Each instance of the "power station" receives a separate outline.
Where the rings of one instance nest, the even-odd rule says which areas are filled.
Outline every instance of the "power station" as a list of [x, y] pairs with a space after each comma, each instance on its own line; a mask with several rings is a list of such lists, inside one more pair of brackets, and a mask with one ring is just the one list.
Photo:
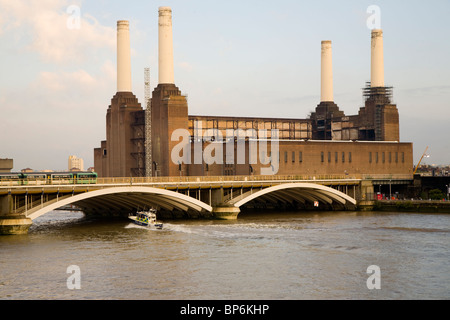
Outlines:
[[[147, 92], [149, 74], [146, 70], [146, 101], [144, 110], [132, 92], [129, 23], [125, 21], [117, 21], [117, 92], [112, 99], [106, 115], [106, 141], [101, 141], [101, 147], [94, 149], [94, 167], [100, 177], [222, 176], [255, 175], [267, 174], [267, 169], [272, 165], [272, 174], [283, 175], [374, 175], [390, 175], [397, 178], [412, 179], [413, 161], [413, 144], [400, 142], [398, 108], [392, 101], [392, 88], [384, 85], [383, 30], [371, 30], [371, 81], [362, 90], [365, 104], [356, 115], [346, 115], [334, 101], [333, 78], [332, 41], [321, 41], [321, 100], [309, 118], [303, 119], [249, 117], [226, 117], [207, 115], [189, 115], [187, 100], [175, 83], [174, 70], [172, 11], [170, 7], [159, 7], [159, 83], [152, 93]], [[174, 149], [183, 149], [183, 161], [174, 161]], [[217, 161], [211, 163], [206, 157], [198, 156], [198, 152], [214, 154]], [[244, 161], [237, 161], [239, 149], [242, 145], [245, 151]], [[189, 138], [184, 142], [176, 133], [180, 131], [188, 132]], [[252, 161], [252, 151], [257, 153], [257, 161]], [[265, 132], [263, 136], [251, 136], [255, 133]], [[259, 143], [256, 151], [252, 149], [254, 143]], [[278, 161], [275, 171], [273, 167], [274, 160]], [[234, 133], [231, 138], [226, 138], [229, 132]], [[265, 141], [264, 148], [260, 148]]]

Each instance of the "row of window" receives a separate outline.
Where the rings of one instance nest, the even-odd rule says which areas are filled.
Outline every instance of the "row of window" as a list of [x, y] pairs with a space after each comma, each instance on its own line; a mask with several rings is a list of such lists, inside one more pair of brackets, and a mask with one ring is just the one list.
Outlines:
[[[393, 153], [391, 152], [385, 153], [387, 152], [381, 152], [381, 162], [386, 164], [386, 160], [391, 164], [394, 160], [396, 164], [397, 163], [399, 162], [399, 153], [395, 151], [394, 158], [393, 160]], [[376, 153], [369, 152], [369, 163], [374, 163], [372, 162], [379, 163], [380, 161], [380, 157], [379, 152], [374, 152]], [[401, 151], [400, 157], [401, 155], [401, 162], [405, 164], [405, 153]], [[387, 160], [386, 158], [386, 153], [387, 154]]]
[[[352, 163], [352, 152], [326, 152], [321, 152], [321, 162], [323, 163], [327, 161], [329, 163], [333, 162], [338, 163], [340, 160], [342, 164], [346, 162]], [[369, 152], [369, 163], [380, 163], [378, 162], [387, 163], [385, 162], [391, 163], [395, 161], [395, 163], [399, 163], [399, 152], [373, 152]], [[298, 162], [303, 163], [303, 152], [299, 151], [298, 154], [298, 158], [296, 158], [297, 154], [296, 152], [292, 152], [291, 159], [292, 163]], [[286, 150], [284, 153], [284, 162], [288, 164], [288, 158], [289, 154]], [[405, 163], [405, 153], [401, 151], [400, 155], [402, 163]]]

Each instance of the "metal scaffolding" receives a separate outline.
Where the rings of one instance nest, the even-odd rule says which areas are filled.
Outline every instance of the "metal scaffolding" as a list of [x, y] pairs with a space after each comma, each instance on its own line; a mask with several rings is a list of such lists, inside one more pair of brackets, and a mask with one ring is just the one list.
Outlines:
[[145, 112], [145, 155], [146, 153], [145, 162], [145, 175], [148, 177], [152, 177], [152, 141], [151, 137], [152, 133], [151, 126], [152, 121], [151, 112], [151, 98], [150, 75], [150, 68], [144, 68], [145, 102], [146, 107]]

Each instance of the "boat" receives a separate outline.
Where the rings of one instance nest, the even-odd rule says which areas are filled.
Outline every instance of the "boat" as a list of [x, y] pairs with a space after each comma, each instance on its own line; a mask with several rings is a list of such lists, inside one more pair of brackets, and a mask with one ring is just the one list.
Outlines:
[[146, 227], [149, 228], [161, 229], [163, 228], [163, 224], [161, 222], [157, 222], [156, 218], [156, 211], [155, 209], [152, 209], [144, 211], [139, 211], [135, 214], [130, 214], [129, 217], [134, 223], [140, 226]]

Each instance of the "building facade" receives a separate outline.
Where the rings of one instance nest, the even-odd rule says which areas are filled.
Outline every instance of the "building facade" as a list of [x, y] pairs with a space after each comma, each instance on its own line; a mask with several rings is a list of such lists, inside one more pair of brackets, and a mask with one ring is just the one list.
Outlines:
[[[392, 103], [392, 88], [384, 86], [382, 30], [372, 30], [372, 79], [362, 91], [365, 103], [357, 115], [346, 115], [334, 101], [333, 93], [331, 41], [322, 41], [322, 71], [321, 100], [309, 118], [301, 119], [246, 117], [226, 117], [207, 115], [189, 115], [187, 99], [174, 83], [173, 68], [172, 24], [171, 8], [161, 7], [159, 11], [159, 84], [154, 90], [147, 111], [143, 109], [131, 91], [131, 81], [119, 79], [125, 74], [126, 80], [131, 71], [128, 52], [129, 48], [129, 36], [122, 34], [128, 32], [128, 23], [118, 21], [118, 69], [118, 91], [108, 108], [106, 125], [107, 139], [101, 143], [101, 147], [94, 150], [95, 169], [100, 177], [184, 176], [258, 175], [263, 174], [319, 176], [324, 175], [370, 175], [413, 176], [413, 144], [400, 142], [399, 127], [399, 113], [396, 105]], [[145, 141], [151, 137], [151, 144]], [[151, 135], [147, 134], [151, 127]]]

